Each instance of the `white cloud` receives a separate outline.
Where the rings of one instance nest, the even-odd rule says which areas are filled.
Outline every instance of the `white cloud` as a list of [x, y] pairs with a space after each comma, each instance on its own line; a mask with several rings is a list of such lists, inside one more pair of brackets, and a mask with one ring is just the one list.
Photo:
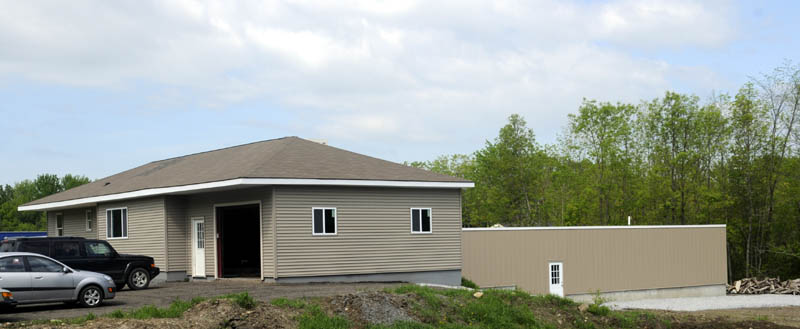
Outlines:
[[537, 131], [556, 132], [583, 97], [633, 101], [661, 94], [675, 77], [703, 76], [700, 81], [717, 81], [707, 68], [675, 65], [656, 57], [629, 54], [665, 49], [720, 47], [734, 36], [730, 21], [733, 10], [725, 3], [654, 0], [643, 1], [621, 0], [603, 4], [556, 1], [413, 2], [332, 1], [184, 1], [59, 3], [21, 1], [3, 2], [0, 12], [0, 77], [21, 77], [42, 82], [104, 88], [121, 88], [143, 82], [166, 87], [160, 92], [141, 97], [159, 104], [171, 104], [171, 99], [224, 108], [227, 104], [262, 98], [329, 126], [314, 131], [321, 138], [398, 140], [416, 143], [465, 139], [482, 140], [487, 130], [492, 134], [509, 113], [523, 113]]

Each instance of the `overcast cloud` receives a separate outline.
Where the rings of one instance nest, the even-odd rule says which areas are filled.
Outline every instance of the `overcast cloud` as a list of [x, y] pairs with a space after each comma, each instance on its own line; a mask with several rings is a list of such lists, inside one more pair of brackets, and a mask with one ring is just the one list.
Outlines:
[[[471, 152], [493, 137], [510, 113], [522, 113], [543, 142], [552, 142], [582, 98], [636, 102], [661, 95], [666, 90], [693, 92], [704, 98], [713, 90], [734, 90], [744, 80], [739, 71], [720, 70], [712, 56], [723, 56], [746, 35], [740, 20], [751, 13], [738, 4], [725, 1], [614, 1], [598, 3], [579, 1], [385, 1], [180, 1], [0, 1], [0, 90], [19, 98], [0, 106], [0, 110], [21, 120], [1, 127], [22, 133], [52, 120], [41, 113], [73, 118], [86, 110], [83, 121], [134, 117], [142, 122], [170, 121], [179, 127], [187, 116], [225, 118], [224, 139], [205, 134], [179, 135], [143, 125], [112, 134], [98, 129], [62, 130], [61, 135], [80, 136], [75, 142], [59, 146], [57, 151], [70, 154], [61, 166], [29, 164], [46, 162], [54, 150], [38, 152], [54, 135], [33, 133], [37, 138], [12, 137], [12, 141], [25, 146], [5, 149], [25, 164], [2, 164], [0, 183], [10, 183], [44, 171], [75, 172], [97, 178], [152, 160], [254, 140], [280, 137], [285, 134], [327, 139], [331, 144], [396, 161], [429, 159], [444, 153]], [[96, 140], [110, 138], [119, 146], [147, 142], [114, 163], [98, 164], [85, 159]], [[37, 97], [62, 98], [56, 107], [37, 105], [40, 112], [22, 115]], [[13, 87], [21, 83], [33, 85], [44, 96], [20, 95]], [[261, 129], [261, 133], [242, 133], [232, 126]], [[698, 53], [712, 54], [694, 61], [686, 59]], [[192, 122], [208, 128], [222, 122]], [[168, 113], [183, 112], [184, 120]]]

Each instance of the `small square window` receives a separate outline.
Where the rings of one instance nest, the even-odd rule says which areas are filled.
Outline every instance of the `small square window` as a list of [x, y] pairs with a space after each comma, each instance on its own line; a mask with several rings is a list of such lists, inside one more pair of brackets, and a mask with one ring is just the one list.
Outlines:
[[432, 212], [431, 208], [411, 208], [411, 233], [432, 233]]
[[312, 208], [312, 235], [336, 235], [337, 231], [337, 213], [336, 208]]

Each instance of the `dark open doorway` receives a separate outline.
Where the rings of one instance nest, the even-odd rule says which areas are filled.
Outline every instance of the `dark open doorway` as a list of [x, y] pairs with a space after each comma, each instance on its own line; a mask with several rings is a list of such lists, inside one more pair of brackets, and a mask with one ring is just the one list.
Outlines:
[[240, 277], [260, 277], [261, 268], [260, 217], [258, 204], [236, 206], [216, 207], [216, 227], [218, 235], [217, 242], [218, 276], [223, 278]]

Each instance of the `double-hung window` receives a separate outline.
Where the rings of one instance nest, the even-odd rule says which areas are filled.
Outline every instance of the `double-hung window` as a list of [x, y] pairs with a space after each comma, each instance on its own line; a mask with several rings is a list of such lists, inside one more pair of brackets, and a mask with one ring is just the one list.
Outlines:
[[116, 208], [114, 209], [106, 209], [106, 218], [107, 238], [111, 239], [122, 238], [128, 238], [128, 229], [127, 208]]
[[336, 208], [324, 208], [320, 207], [318, 208], [314, 207], [316, 208], [312, 208], [312, 224], [313, 228], [312, 235], [336, 235], [337, 231], [337, 215]]
[[93, 212], [90, 208], [88, 211], [87, 209], [85, 214], [86, 218], [86, 232], [90, 232], [93, 231], [94, 221], [94, 217]]
[[59, 213], [55, 214], [56, 220], [56, 235], [59, 236], [63, 236], [64, 234], [64, 218], [63, 214]]
[[431, 208], [411, 208], [411, 233], [432, 233], [432, 212]]

